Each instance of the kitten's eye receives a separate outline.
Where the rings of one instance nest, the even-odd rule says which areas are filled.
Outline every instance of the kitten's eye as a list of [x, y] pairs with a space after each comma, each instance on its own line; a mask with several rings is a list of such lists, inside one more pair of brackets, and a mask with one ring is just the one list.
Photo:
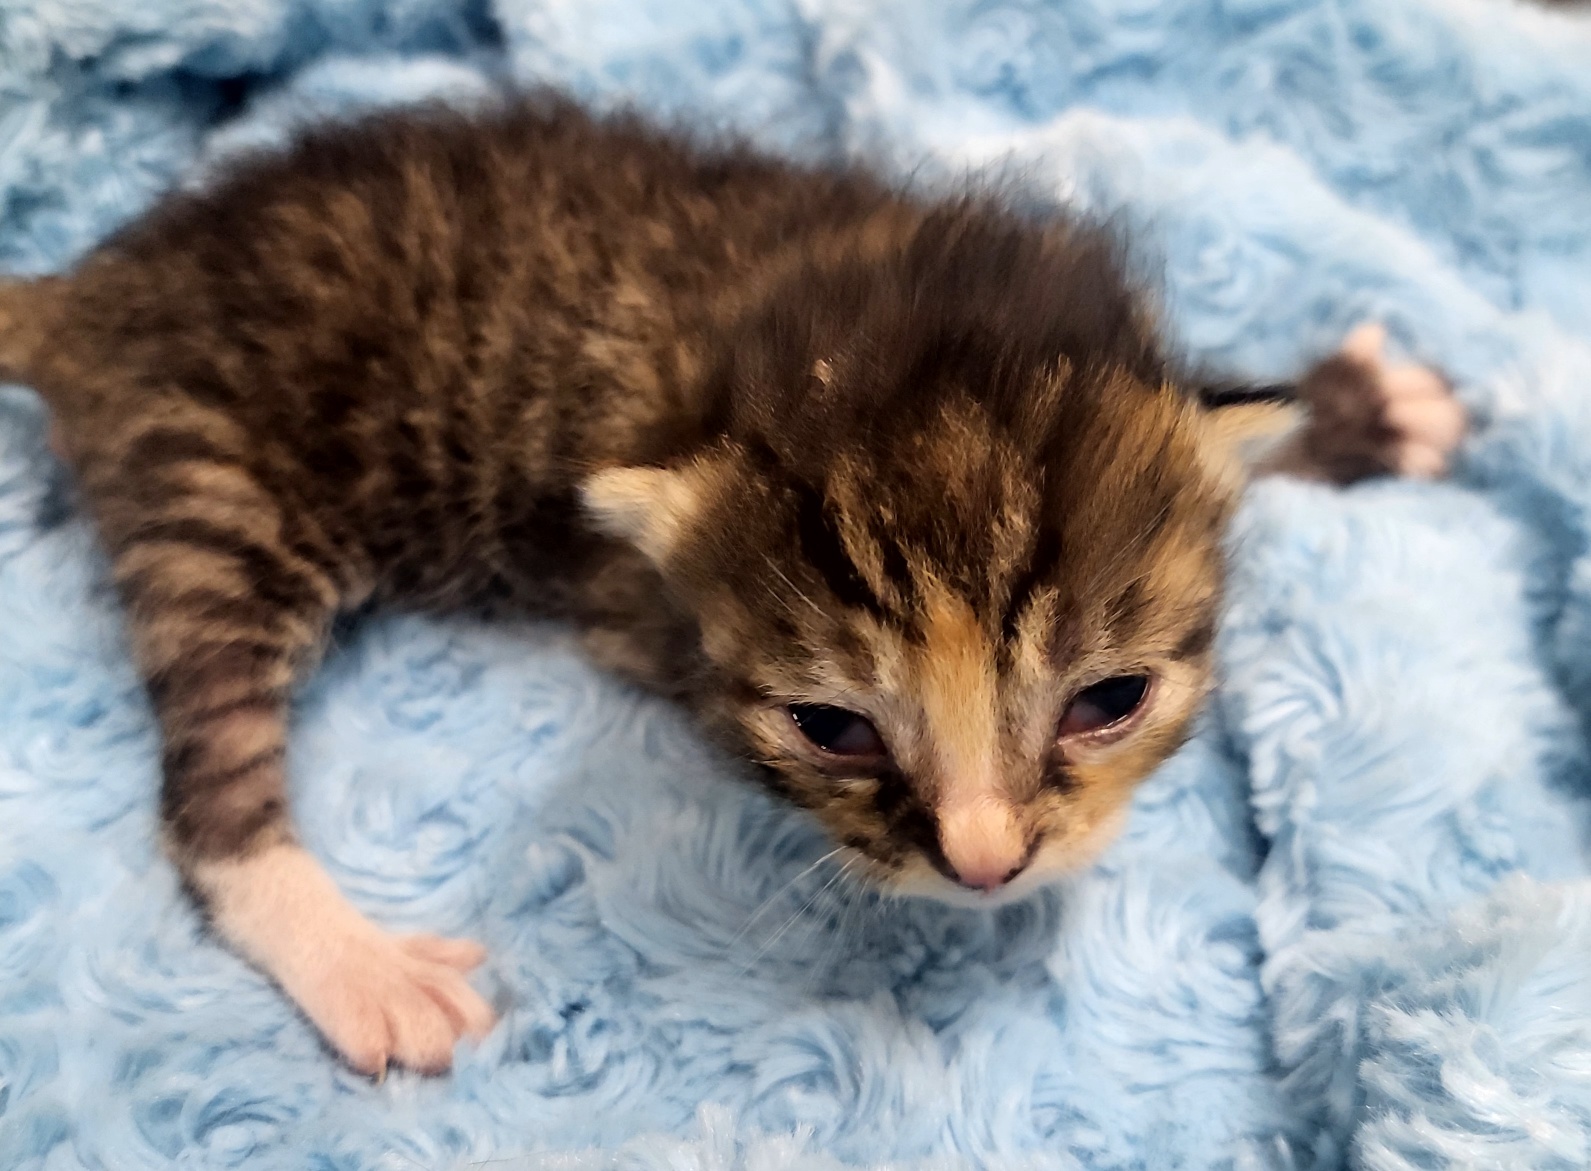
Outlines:
[[811, 704], [790, 704], [787, 710], [794, 724], [813, 745], [832, 755], [846, 757], [886, 756], [887, 750], [879, 734], [871, 722], [861, 715], [839, 707]]
[[1149, 690], [1150, 678], [1146, 675], [1125, 675], [1106, 679], [1085, 688], [1074, 697], [1062, 717], [1057, 735], [1062, 739], [1101, 731], [1125, 720], [1138, 710]]

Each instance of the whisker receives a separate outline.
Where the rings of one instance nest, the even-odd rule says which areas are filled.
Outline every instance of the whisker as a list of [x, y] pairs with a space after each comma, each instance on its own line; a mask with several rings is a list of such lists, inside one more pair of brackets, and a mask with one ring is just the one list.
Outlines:
[[827, 619], [828, 613], [795, 585], [773, 560], [771, 556], [764, 554], [764, 560], [775, 575], [779, 577], [799, 599], [803, 601], [822, 617]]
[[725, 946], [726, 952], [731, 951], [764, 913], [792, 887], [823, 864], [842, 852], [846, 847], [840, 846], [821, 856], [785, 883], [780, 888], [761, 903]]
[[839, 878], [839, 871], [826, 881], [764, 944], [745, 966], [739, 971], [741, 976], [746, 975], [778, 942], [794, 925], [804, 917], [822, 896]]
[[[857, 892], [854, 887], [847, 892], [851, 897], [844, 898], [839, 919], [819, 962], [809, 967], [806, 979], [803, 983], [803, 991], [810, 992], [819, 975], [829, 972], [837, 959], [844, 953], [849, 936], [859, 917], [859, 907], [856, 900]], [[843, 863], [837, 875], [842, 887], [849, 886], [852, 878], [851, 867], [861, 860], [854, 855]]]
[[[819, 890], [816, 898], [806, 914], [806, 926], [801, 941], [801, 946], [805, 947], [826, 920], [832, 923], [835, 904], [842, 896], [836, 892], [837, 886], [843, 890], [843, 882], [847, 869], [855, 859], [847, 859]], [[838, 905], [842, 914], [847, 908], [842, 900]]]

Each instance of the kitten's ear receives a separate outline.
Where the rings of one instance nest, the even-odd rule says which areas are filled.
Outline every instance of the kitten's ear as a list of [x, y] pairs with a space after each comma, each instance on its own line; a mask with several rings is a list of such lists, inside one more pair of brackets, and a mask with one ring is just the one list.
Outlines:
[[1269, 472], [1303, 422], [1304, 412], [1292, 402], [1254, 401], [1204, 408], [1201, 439], [1209, 465], [1223, 478], [1230, 478], [1236, 483]]
[[580, 486], [584, 507], [601, 531], [629, 542], [657, 566], [665, 565], [679, 545], [682, 536], [704, 509], [715, 474], [708, 461], [700, 460], [677, 468], [638, 466], [613, 468], [593, 474]]

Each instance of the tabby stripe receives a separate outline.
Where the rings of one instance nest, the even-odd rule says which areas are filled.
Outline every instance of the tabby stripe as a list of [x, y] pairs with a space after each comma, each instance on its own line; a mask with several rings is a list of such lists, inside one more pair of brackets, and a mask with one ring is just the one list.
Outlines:
[[[239, 390], [216, 370], [209, 370], [202, 372], [189, 372], [173, 386], [175, 390], [195, 405], [211, 410], [218, 409], [230, 409], [235, 407], [240, 397]], [[247, 341], [229, 329], [229, 340], [236, 344], [241, 341], [249, 349]]]
[[801, 484], [795, 488], [797, 511], [797, 535], [803, 557], [820, 576], [836, 598], [844, 605], [867, 610], [881, 620], [889, 616], [889, 610], [873, 591], [850, 557], [819, 492]]
[[[173, 468], [185, 465], [168, 465], [163, 471], [166, 475], [157, 474], [144, 478], [137, 478], [123, 490], [128, 500], [136, 502], [149, 512], [180, 509], [197, 504], [221, 504], [235, 508], [250, 508], [265, 497], [263, 491], [253, 480], [246, 481], [249, 491], [247, 499], [240, 499], [238, 492], [219, 498], [214, 489], [206, 493], [185, 477], [172, 478], [169, 474]], [[244, 475], [237, 465], [219, 465], [206, 460], [201, 466], [208, 469], [219, 467], [232, 472], [240, 478]], [[184, 466], [195, 466], [190, 462]]]
[[[249, 673], [253, 674], [287, 655], [296, 642], [290, 643], [265, 631], [252, 628], [239, 631], [229, 631], [194, 624], [190, 629], [179, 631], [176, 636], [184, 645], [177, 649], [173, 661], [191, 674], [199, 656], [212, 656], [217, 652], [236, 649], [248, 657], [238, 661], [250, 663]], [[143, 626], [157, 625], [146, 621]]]
[[233, 699], [203, 707], [183, 711], [178, 714], [181, 721], [194, 724], [215, 722], [236, 714], [247, 713], [266, 715], [279, 712], [286, 703], [286, 693], [276, 689], [264, 688]]
[[1043, 787], [1060, 793], [1071, 793], [1078, 787], [1076, 779], [1068, 767], [1063, 754], [1057, 751], [1051, 751], [1041, 765], [1041, 783]]
[[121, 453], [120, 463], [126, 471], [143, 474], [180, 462], [206, 462], [237, 467], [240, 461], [236, 455], [190, 427], [181, 427], [167, 424], [152, 427], [139, 435]]
[[1026, 566], [1015, 574], [1001, 618], [1002, 636], [1007, 645], [1015, 642], [1022, 613], [1030, 603], [1034, 594], [1057, 570], [1062, 556], [1062, 547], [1058, 530], [1052, 527], [1042, 528], [1031, 548]]
[[237, 816], [224, 827], [210, 827], [200, 852], [211, 857], [242, 854], [261, 837], [266, 830], [280, 825], [286, 821], [286, 799], [279, 791], [261, 798], [249, 813]]
[[[198, 621], [230, 624], [245, 635], [259, 632], [273, 635], [292, 634], [300, 638], [307, 633], [303, 616], [251, 596], [233, 596], [214, 589], [198, 587], [166, 591], [158, 579], [152, 582], [145, 579], [131, 582], [122, 586], [129, 608], [150, 607], [151, 617], [158, 619], [163, 611]], [[283, 628], [290, 626], [298, 628], [290, 631]]]
[[1216, 629], [1213, 619], [1198, 624], [1185, 634], [1173, 652], [1172, 658], [1183, 660], [1202, 656], [1207, 653], [1213, 644]]
[[163, 758], [166, 775], [176, 779], [178, 787], [190, 790], [197, 787], [211, 788], [229, 784], [267, 767], [280, 764], [285, 758], [285, 746], [279, 745], [257, 751], [241, 762], [221, 768], [194, 768], [194, 757], [204, 746], [200, 742], [185, 742], [167, 748]]
[[123, 541], [114, 568], [114, 580], [128, 602], [140, 597], [157, 597], [170, 588], [181, 588], [184, 582], [205, 582], [218, 591], [224, 589], [239, 596], [253, 595], [255, 587], [236, 558], [231, 555], [182, 543], [149, 541], [128, 549]]
[[201, 689], [214, 690], [223, 685], [244, 683], [251, 688], [259, 687], [273, 691], [281, 689], [268, 678], [274, 674], [288, 681], [293, 673], [282, 646], [260, 640], [232, 640], [227, 642], [181, 648], [177, 660], [150, 671], [147, 686], [156, 708], [165, 709], [177, 706], [182, 696], [198, 693]]
[[[214, 706], [204, 713], [179, 711], [169, 714], [165, 724], [168, 753], [175, 755], [186, 753], [182, 758], [183, 766], [191, 770], [195, 763], [192, 754], [202, 752], [221, 758], [225, 768], [237, 763], [238, 751], [228, 750], [226, 737], [236, 734], [236, 729], [241, 726], [244, 732], [261, 733], [255, 742], [263, 742], [264, 748], [248, 749], [249, 757], [261, 751], [280, 747], [284, 735], [280, 705], [262, 701], [257, 695]], [[239, 720], [234, 717], [247, 713], [251, 719]]]
[[193, 518], [170, 518], [140, 524], [124, 542], [126, 548], [157, 541], [186, 544], [235, 557], [241, 562], [264, 599], [295, 610], [319, 610], [335, 599], [334, 586], [321, 575], [313, 575], [289, 564], [281, 550], [270, 548], [234, 530], [210, 521]]
[[280, 768], [260, 766], [226, 780], [203, 785], [172, 783], [170, 772], [161, 796], [161, 811], [175, 845], [188, 855], [213, 858], [235, 856], [251, 848], [269, 828], [292, 832], [286, 825], [287, 807]]

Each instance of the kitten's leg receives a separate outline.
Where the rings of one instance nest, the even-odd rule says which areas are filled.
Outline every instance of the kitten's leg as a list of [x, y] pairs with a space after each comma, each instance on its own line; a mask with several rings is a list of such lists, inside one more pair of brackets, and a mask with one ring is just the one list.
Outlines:
[[340, 590], [325, 570], [289, 548], [278, 503], [215, 440], [159, 423], [89, 466], [85, 481], [111, 545], [132, 638], [164, 735], [162, 811], [168, 845], [186, 881], [203, 902], [220, 934], [276, 981], [355, 1068], [377, 1074], [392, 1060], [426, 1072], [446, 1069], [458, 1036], [485, 1034], [494, 1014], [463, 976], [484, 957], [477, 944], [424, 937], [395, 938], [366, 919], [340, 894], [328, 873], [295, 841], [286, 801], [284, 755], [288, 695], [296, 675], [317, 655]]
[[1467, 414], [1439, 374], [1419, 365], [1389, 365], [1385, 357], [1385, 328], [1371, 323], [1352, 330], [1337, 353], [1314, 368], [1298, 385], [1298, 395], [1308, 412], [1297, 433], [1259, 469], [1346, 483], [1376, 475], [1395, 474], [1418, 478], [1437, 478], [1446, 472], [1452, 454], [1466, 433]]

